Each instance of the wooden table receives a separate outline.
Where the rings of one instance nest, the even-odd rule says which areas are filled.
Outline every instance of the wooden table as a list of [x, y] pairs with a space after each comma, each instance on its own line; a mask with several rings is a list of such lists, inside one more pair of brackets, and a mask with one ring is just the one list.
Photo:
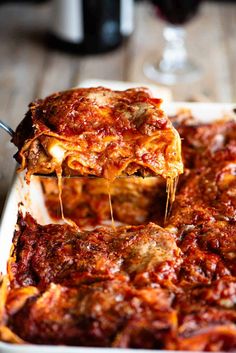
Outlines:
[[[54, 91], [76, 86], [80, 81], [89, 78], [106, 79], [145, 82], [151, 82], [143, 75], [142, 66], [145, 58], [153, 52], [160, 53], [163, 45], [162, 32], [164, 24], [155, 18], [147, 4], [144, 2], [136, 4], [135, 14], [136, 26], [134, 34], [127, 44], [115, 51], [107, 54], [96, 56], [80, 57], [54, 51], [47, 48], [42, 40], [44, 34], [47, 30], [50, 19], [50, 5], [35, 6], [31, 5], [5, 5], [0, 7], [0, 118], [15, 128], [26, 112], [28, 103], [36, 97], [42, 97]], [[172, 86], [174, 100], [186, 100], [196, 97], [222, 102], [236, 102], [236, 73], [234, 60], [236, 59], [236, 3], [212, 3], [204, 2], [199, 15], [187, 26], [188, 36], [188, 45], [191, 55], [202, 68], [203, 74], [200, 80], [191, 84]], [[16, 150], [3, 131], [0, 135], [0, 199], [2, 204], [9, 186], [15, 166], [12, 156]]]

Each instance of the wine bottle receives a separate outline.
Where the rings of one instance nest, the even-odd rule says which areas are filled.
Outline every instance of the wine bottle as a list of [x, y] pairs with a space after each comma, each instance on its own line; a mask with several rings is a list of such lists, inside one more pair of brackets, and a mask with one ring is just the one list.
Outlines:
[[90, 54], [106, 52], [120, 46], [123, 40], [133, 32], [133, 0], [53, 0], [52, 7], [52, 17], [50, 34], [50, 43], [54, 46], [66, 51], [70, 51], [81, 54]]

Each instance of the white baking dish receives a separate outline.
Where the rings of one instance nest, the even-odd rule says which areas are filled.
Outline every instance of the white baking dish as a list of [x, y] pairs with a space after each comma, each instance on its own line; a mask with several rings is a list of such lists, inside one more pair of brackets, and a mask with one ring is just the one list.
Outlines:
[[[23, 202], [25, 206], [37, 220], [40, 223], [45, 224], [51, 222], [51, 221], [44, 204], [42, 190], [41, 186], [37, 177], [33, 177], [30, 185], [25, 184], [23, 175], [16, 175], [14, 179], [6, 201], [1, 220], [0, 227], [0, 270], [4, 275], [6, 272], [6, 265], [10, 250], [13, 235], [17, 217], [18, 206], [19, 202]], [[167, 110], [167, 114], [173, 114], [182, 107], [189, 108], [200, 122], [210, 122], [218, 119], [225, 115], [232, 113], [232, 110], [236, 105], [231, 104], [211, 103], [186, 103], [170, 103]], [[29, 352], [38, 353], [70, 353], [74, 352], [89, 353], [99, 353], [103, 352], [112, 353], [121, 352], [120, 349], [111, 348], [67, 347], [63, 346], [17, 345], [0, 342], [0, 352], [13, 353], [25, 353]], [[122, 352], [126, 353], [137, 352], [137, 350], [131, 349], [122, 349]], [[140, 350], [139, 348], [138, 353], [148, 352], [148, 350]], [[163, 353], [166, 351], [158, 351]]]

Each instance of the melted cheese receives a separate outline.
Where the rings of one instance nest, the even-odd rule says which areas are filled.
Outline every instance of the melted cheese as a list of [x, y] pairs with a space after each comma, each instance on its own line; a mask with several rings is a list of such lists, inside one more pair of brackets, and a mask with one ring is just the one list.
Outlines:
[[111, 183], [108, 179], [107, 181], [107, 190], [109, 201], [110, 212], [111, 216], [112, 223], [112, 227], [115, 231], [115, 223], [114, 218], [112, 205], [111, 194]]
[[166, 186], [167, 198], [166, 202], [165, 215], [164, 222], [165, 224], [167, 220], [171, 211], [172, 206], [175, 199], [176, 190], [178, 181], [178, 177], [175, 178], [171, 178], [169, 176], [166, 180]]
[[57, 176], [58, 184], [58, 190], [59, 194], [58, 195], [59, 199], [60, 207], [61, 212], [62, 220], [69, 225], [78, 229], [79, 231], [79, 228], [77, 224], [75, 222], [68, 218], [64, 216], [64, 211], [62, 199], [62, 176], [61, 169], [56, 172]]
[[49, 147], [48, 145], [48, 152], [58, 164], [61, 164], [64, 158], [66, 150], [58, 143], [54, 142], [56, 143], [52, 143]]

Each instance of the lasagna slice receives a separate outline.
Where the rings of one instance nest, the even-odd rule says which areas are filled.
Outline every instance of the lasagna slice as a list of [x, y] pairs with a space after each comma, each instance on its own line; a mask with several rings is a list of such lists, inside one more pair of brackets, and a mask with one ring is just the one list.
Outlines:
[[8, 271], [9, 285], [3, 301], [3, 312], [0, 324], [0, 339], [7, 341], [20, 340], [40, 344], [55, 344], [91, 346], [139, 347], [153, 348], [163, 346], [176, 328], [177, 321], [176, 312], [172, 307], [174, 296], [168, 288], [174, 287], [181, 254], [176, 244], [175, 234], [152, 223], [145, 226], [130, 226], [113, 229], [106, 227], [82, 232], [66, 224], [61, 225], [49, 224], [44, 226], [40, 225], [28, 214], [24, 217], [20, 213], [14, 238], [12, 253], [8, 263]]
[[30, 104], [27, 114], [16, 130], [13, 141], [18, 148], [16, 159], [21, 165], [21, 169], [27, 169], [27, 181], [34, 173], [47, 174], [56, 173], [57, 175], [72, 176], [91, 176], [103, 177], [111, 181], [121, 175], [130, 175], [137, 174], [142, 176], [151, 175], [160, 175], [167, 179], [174, 180], [183, 170], [180, 137], [168, 118], [160, 108], [161, 100], [152, 98], [149, 92], [145, 89], [141, 88], [122, 91], [114, 91], [101, 87], [96, 88], [79, 88], [53, 94], [45, 99], [40, 99]]
[[12, 286], [35, 286], [41, 290], [45, 290], [51, 282], [67, 286], [76, 286], [121, 277], [131, 281], [139, 286], [153, 285], [157, 284], [168, 285], [176, 276], [175, 271], [180, 263], [180, 251], [176, 244], [174, 232], [164, 229], [153, 223], [139, 226], [127, 226], [114, 228], [108, 227], [102, 227], [87, 231], [80, 231], [66, 224], [57, 224], [39, 225], [28, 213], [25, 218], [20, 214], [17, 225], [18, 229], [15, 233], [13, 241], [14, 247], [8, 266]]

